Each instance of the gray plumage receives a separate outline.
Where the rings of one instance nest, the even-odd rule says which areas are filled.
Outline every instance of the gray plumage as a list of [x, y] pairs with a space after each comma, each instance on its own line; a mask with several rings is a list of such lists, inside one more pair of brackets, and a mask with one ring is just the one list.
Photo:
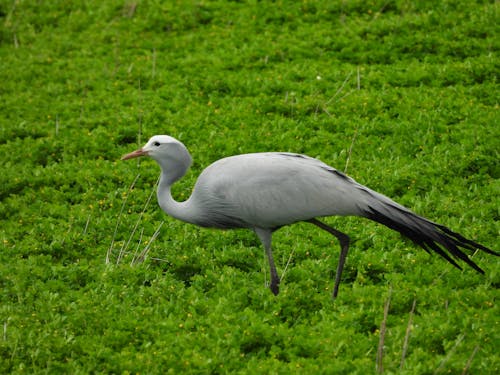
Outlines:
[[473, 250], [478, 249], [494, 255], [500, 255], [484, 246], [467, 239], [445, 227], [419, 216], [388, 198], [358, 183], [343, 173], [314, 158], [298, 154], [273, 152], [246, 154], [224, 158], [213, 163], [200, 174], [189, 199], [183, 202], [177, 202], [172, 198], [170, 187], [184, 175], [191, 165], [192, 159], [186, 147], [176, 139], [165, 135], [158, 135], [152, 137], [143, 148], [123, 156], [123, 160], [141, 156], [149, 156], [158, 162], [162, 170], [157, 194], [160, 207], [168, 214], [177, 219], [204, 227], [225, 229], [246, 228], [254, 230], [263, 244], [270, 264], [271, 278], [270, 287], [274, 294], [279, 293], [279, 280], [272, 256], [271, 243], [272, 233], [281, 227], [302, 221], [309, 222], [327, 231], [339, 239], [341, 250], [333, 294], [333, 298], [337, 295], [342, 271], [349, 246], [349, 236], [319, 221], [317, 217], [350, 215], [365, 217], [383, 224], [401, 233], [429, 252], [435, 251], [455, 266], [461, 268], [454, 259], [460, 259], [479, 272], [484, 273], [461, 249]]

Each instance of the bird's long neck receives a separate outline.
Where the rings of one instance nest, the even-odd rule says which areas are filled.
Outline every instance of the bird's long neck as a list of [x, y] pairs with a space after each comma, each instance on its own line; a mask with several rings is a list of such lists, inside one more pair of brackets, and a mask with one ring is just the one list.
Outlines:
[[163, 211], [164, 211], [169, 215], [177, 219], [194, 224], [195, 218], [195, 213], [191, 207], [190, 203], [190, 199], [182, 202], [178, 202], [172, 197], [171, 190], [171, 186], [184, 175], [185, 171], [180, 174], [174, 174], [166, 168], [162, 167], [162, 171], [157, 191], [158, 202]]

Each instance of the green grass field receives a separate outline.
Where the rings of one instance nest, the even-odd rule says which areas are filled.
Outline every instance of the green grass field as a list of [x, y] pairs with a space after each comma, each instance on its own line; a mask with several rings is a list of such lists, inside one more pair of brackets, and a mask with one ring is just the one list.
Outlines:
[[[482, 253], [473, 256], [486, 275], [467, 268], [460, 272], [435, 254], [431, 256], [395, 232], [361, 218], [330, 218], [325, 221], [351, 236], [352, 244], [337, 301], [330, 298], [340, 248], [333, 237], [306, 223], [280, 229], [273, 237], [278, 272], [285, 275], [277, 298], [266, 288], [267, 266], [260, 243], [252, 231], [211, 231], [177, 221], [163, 214], [152, 195], [160, 168], [151, 160], [121, 162], [119, 157], [145, 143], [152, 134], [169, 134], [186, 143], [194, 158], [193, 168], [173, 189], [178, 200], [187, 199], [197, 175], [211, 162], [233, 154], [263, 151], [291, 151], [315, 156], [426, 217], [498, 251], [500, 176], [499, 55], [498, 1], [410, 1], [406, 0], [284, 1], [36, 1], [0, 0], [0, 332], [0, 374], [174, 373], [309, 374], [500, 374], [499, 259]], [[145, 262], [136, 262], [143, 250], [146, 254]]]

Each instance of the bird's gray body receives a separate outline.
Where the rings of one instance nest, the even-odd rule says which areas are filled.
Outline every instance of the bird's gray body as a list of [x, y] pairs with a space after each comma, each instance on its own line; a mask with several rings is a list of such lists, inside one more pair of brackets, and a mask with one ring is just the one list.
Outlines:
[[319, 160], [303, 155], [279, 152], [246, 154], [228, 157], [215, 162], [206, 168], [200, 175], [189, 199], [183, 202], [176, 202], [171, 195], [171, 186], [182, 177], [190, 167], [192, 159], [186, 147], [179, 141], [168, 135], [153, 136], [144, 147], [122, 157], [126, 159], [148, 155], [158, 162], [162, 171], [157, 193], [159, 205], [168, 214], [180, 220], [201, 226], [226, 229], [237, 228], [252, 228], [262, 241], [270, 264], [271, 278], [270, 289], [277, 295], [279, 281], [271, 250], [271, 238], [273, 231], [283, 226], [302, 221], [310, 222], [337, 237], [341, 246], [341, 253], [338, 265], [333, 295], [337, 294], [340, 278], [349, 246], [349, 236], [319, 221], [317, 217], [354, 215], [369, 218], [401, 233], [430, 253], [435, 251], [459, 269], [456, 259], [460, 259], [479, 272], [484, 273], [479, 266], [462, 251], [479, 249], [493, 255], [499, 254], [442, 226], [416, 214], [385, 196], [370, 189]]
[[272, 229], [316, 217], [339, 215], [354, 215], [362, 213], [358, 207], [364, 193], [357, 191], [358, 199], [353, 199], [353, 188], [362, 190], [361, 186], [348, 177], [316, 159], [297, 154], [285, 153], [254, 153], [228, 157], [217, 161], [206, 168], [199, 177], [196, 183], [189, 203], [197, 207], [202, 207], [201, 211], [205, 213], [196, 224], [209, 227], [230, 228], [240, 227], [253, 228], [257, 227]]

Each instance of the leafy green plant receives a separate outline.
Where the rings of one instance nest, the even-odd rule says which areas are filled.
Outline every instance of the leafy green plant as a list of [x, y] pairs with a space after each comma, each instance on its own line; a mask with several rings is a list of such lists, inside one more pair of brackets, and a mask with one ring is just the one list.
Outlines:
[[173, 188], [177, 199], [186, 199], [200, 170], [225, 155], [272, 150], [298, 152], [317, 157], [425, 216], [495, 249], [498, 235], [498, 67], [497, 4], [486, 1], [337, 1], [265, 2], [183, 1], [25, 2], [2, 0], [0, 4], [0, 154], [0, 373], [374, 373], [380, 347], [384, 372], [405, 374], [442, 373], [499, 373], [497, 292], [500, 272], [498, 259], [475, 253], [474, 257], [487, 274], [456, 270], [380, 225], [356, 218], [328, 218], [329, 223], [352, 236], [353, 241], [338, 299], [333, 304], [330, 298], [339, 245], [307, 223], [284, 228], [275, 234], [275, 257], [283, 279], [281, 295], [274, 297], [266, 288], [266, 262], [253, 233], [203, 230], [166, 217], [155, 203], [154, 188], [159, 171], [152, 161], [124, 164], [118, 159], [154, 134], [170, 134], [186, 143], [195, 158], [191, 172]]

